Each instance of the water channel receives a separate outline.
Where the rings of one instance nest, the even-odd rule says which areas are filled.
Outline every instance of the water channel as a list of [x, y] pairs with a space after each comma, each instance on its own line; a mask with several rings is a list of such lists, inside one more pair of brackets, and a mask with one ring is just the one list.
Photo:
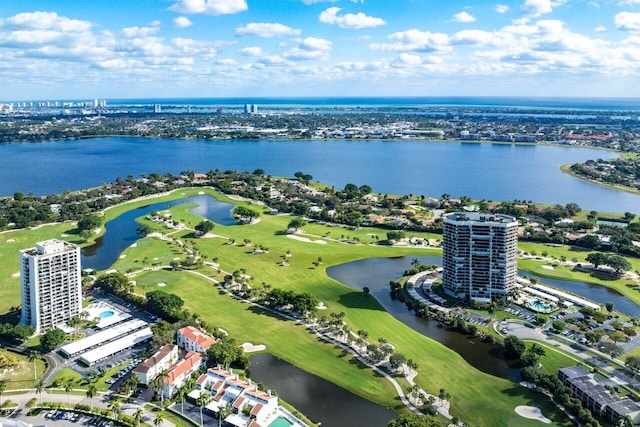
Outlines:
[[315, 423], [320, 423], [324, 426], [349, 426], [386, 427], [391, 419], [396, 418], [396, 414], [389, 409], [360, 397], [326, 380], [306, 372], [268, 354], [257, 354], [250, 357], [251, 363], [250, 369], [252, 379], [263, 383], [276, 390], [279, 396], [302, 412]]
[[140, 237], [136, 232], [139, 225], [134, 219], [155, 211], [165, 210], [180, 204], [193, 203], [198, 205], [189, 211], [221, 225], [234, 225], [235, 221], [231, 214], [233, 205], [221, 202], [207, 194], [152, 204], [128, 211], [105, 224], [106, 231], [93, 245], [83, 248], [81, 252], [83, 268], [94, 268], [98, 270], [108, 269], [118, 258], [123, 251]]

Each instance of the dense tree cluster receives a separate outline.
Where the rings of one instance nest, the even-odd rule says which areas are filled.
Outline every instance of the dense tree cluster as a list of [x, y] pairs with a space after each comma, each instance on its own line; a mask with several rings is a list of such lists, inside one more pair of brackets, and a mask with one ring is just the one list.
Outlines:
[[600, 423], [595, 419], [590, 411], [583, 407], [579, 399], [571, 397], [571, 393], [570, 389], [566, 387], [556, 375], [547, 373], [534, 366], [528, 366], [521, 370], [522, 378], [526, 381], [531, 382], [544, 389], [549, 391], [557, 402], [566, 408], [570, 412], [574, 414], [585, 427], [599, 427]]

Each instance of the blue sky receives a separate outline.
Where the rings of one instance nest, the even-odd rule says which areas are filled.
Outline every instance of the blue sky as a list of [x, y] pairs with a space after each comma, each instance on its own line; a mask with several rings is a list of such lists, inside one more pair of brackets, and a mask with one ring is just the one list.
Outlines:
[[301, 0], [1, 0], [0, 15], [0, 99], [7, 100], [152, 97], [335, 96], [579, 96], [615, 97], [640, 96], [640, 0], [528, 0], [491, 2], [476, 0]]

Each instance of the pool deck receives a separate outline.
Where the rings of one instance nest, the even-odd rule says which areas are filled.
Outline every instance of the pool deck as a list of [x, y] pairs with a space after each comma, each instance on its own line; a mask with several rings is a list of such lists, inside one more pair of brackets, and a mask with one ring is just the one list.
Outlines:
[[[88, 306], [83, 310], [89, 313], [88, 319], [98, 319], [97, 328], [101, 330], [122, 322], [131, 318], [131, 314], [122, 312], [108, 303], [103, 301], [97, 301]], [[101, 314], [108, 311], [113, 312], [113, 315], [105, 317], [101, 317]]]

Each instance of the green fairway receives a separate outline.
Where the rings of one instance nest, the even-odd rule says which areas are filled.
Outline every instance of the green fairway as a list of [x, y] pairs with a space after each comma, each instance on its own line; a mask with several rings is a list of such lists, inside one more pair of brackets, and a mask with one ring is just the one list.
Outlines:
[[[367, 329], [371, 343], [382, 337], [392, 343], [397, 351], [419, 363], [417, 382], [430, 393], [437, 394], [442, 387], [452, 394], [452, 414], [474, 425], [502, 425], [535, 426], [540, 422], [524, 419], [515, 414], [514, 408], [519, 405], [537, 406], [558, 425], [572, 425], [546, 398], [508, 381], [479, 372], [456, 353], [399, 322], [385, 311], [373, 297], [330, 279], [324, 270], [329, 266], [364, 258], [410, 255], [441, 255], [440, 248], [424, 248], [392, 247], [370, 244], [386, 238], [386, 231], [362, 227], [357, 230], [320, 224], [306, 224], [296, 240], [284, 232], [291, 217], [287, 215], [268, 215], [263, 206], [252, 205], [252, 209], [262, 212], [259, 222], [251, 225], [215, 226], [213, 238], [195, 238], [191, 229], [176, 231], [140, 218], [139, 222], [149, 225], [164, 237], [145, 237], [126, 249], [113, 267], [123, 272], [147, 270], [131, 279], [137, 282], [135, 292], [141, 294], [158, 289], [176, 293], [184, 299], [186, 308], [197, 313], [210, 324], [224, 328], [237, 340], [266, 345], [268, 352], [305, 370], [327, 379], [357, 394], [398, 411], [405, 411], [390, 383], [331, 346], [324, 343], [303, 327], [221, 294], [211, 282], [186, 271], [161, 270], [173, 261], [184, 260], [188, 255], [183, 247], [202, 254], [208, 263], [217, 258], [221, 270], [230, 272], [244, 268], [252, 280], [252, 286], [259, 288], [265, 283], [277, 288], [312, 293], [328, 307], [321, 315], [344, 312], [351, 330]], [[63, 234], [74, 229], [71, 223], [6, 233], [0, 241], [1, 273], [8, 279], [0, 285], [0, 310], [7, 312], [10, 307], [19, 305], [18, 278], [11, 275], [18, 271], [18, 250], [49, 238], [71, 239]], [[225, 202], [246, 205], [250, 203], [233, 201], [212, 189], [181, 189], [168, 196], [137, 201], [109, 209], [104, 215], [107, 220], [136, 207], [206, 192]], [[203, 219], [187, 211], [192, 205], [180, 205], [170, 209], [173, 218], [192, 228]], [[563, 355], [549, 353], [542, 363], [550, 369], [574, 363]], [[199, 271], [217, 280], [222, 280], [224, 274], [203, 266]], [[408, 237], [441, 238], [436, 235], [424, 233], [408, 233]], [[540, 262], [528, 260], [521, 268], [536, 270]], [[256, 245], [268, 249], [268, 253], [254, 254]], [[560, 268], [550, 273], [564, 274]], [[282, 265], [285, 259], [290, 266]]]

